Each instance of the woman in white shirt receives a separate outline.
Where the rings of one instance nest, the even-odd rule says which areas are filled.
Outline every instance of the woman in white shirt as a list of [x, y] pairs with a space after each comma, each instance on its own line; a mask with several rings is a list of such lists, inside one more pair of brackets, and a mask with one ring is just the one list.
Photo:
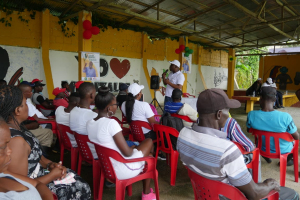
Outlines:
[[[152, 155], [153, 144], [151, 139], [147, 139], [142, 142], [139, 146], [133, 146], [129, 147], [122, 133], [122, 130], [118, 122], [113, 119], [110, 119], [111, 116], [115, 114], [118, 105], [115, 96], [109, 92], [109, 88], [105, 87], [98, 88], [98, 93], [95, 99], [95, 104], [98, 110], [98, 116], [95, 118], [87, 122], [87, 130], [89, 138], [91, 141], [100, 145], [114, 150], [118, 152], [126, 159], [140, 158]], [[144, 162], [127, 163], [125, 164], [111, 159], [117, 178], [121, 180], [131, 178], [136, 176], [142, 172], [144, 167]], [[156, 199], [155, 195], [150, 187], [150, 179], [145, 179], [147, 180], [143, 180], [143, 187], [142, 200], [154, 200]]]

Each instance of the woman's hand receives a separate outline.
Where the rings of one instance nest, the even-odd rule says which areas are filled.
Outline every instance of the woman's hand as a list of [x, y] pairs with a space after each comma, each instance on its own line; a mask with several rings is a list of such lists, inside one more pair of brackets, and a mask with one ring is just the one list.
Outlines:
[[49, 175], [51, 175], [52, 180], [54, 180], [61, 179], [62, 175], [60, 174], [62, 174], [62, 170], [60, 168], [56, 167], [54, 168], [50, 171]]
[[57, 168], [61, 170], [61, 175], [60, 179], [66, 178], [65, 177], [67, 174], [67, 168], [60, 163], [62, 162], [56, 163], [52, 162], [49, 166], [49, 169], [50, 173], [53, 169]]

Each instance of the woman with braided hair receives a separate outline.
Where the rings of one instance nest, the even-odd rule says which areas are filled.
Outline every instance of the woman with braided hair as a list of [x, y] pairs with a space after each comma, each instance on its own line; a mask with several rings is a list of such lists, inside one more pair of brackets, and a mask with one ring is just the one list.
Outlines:
[[[80, 177], [71, 170], [66, 168], [60, 163], [56, 163], [49, 160], [42, 156], [42, 151], [38, 140], [32, 133], [24, 128], [21, 123], [27, 119], [28, 115], [28, 108], [26, 102], [26, 98], [24, 98], [22, 92], [19, 88], [12, 86], [5, 86], [0, 88], [0, 114], [5, 120], [9, 126], [11, 133], [11, 139], [8, 147], [12, 150], [11, 157], [11, 162], [8, 169], [9, 171], [33, 178], [47, 185], [50, 190], [58, 196], [58, 199], [91, 199], [91, 193], [89, 185]], [[60, 183], [54, 183], [55, 180], [62, 180], [67, 176], [74, 176], [75, 182], [62, 184]]]

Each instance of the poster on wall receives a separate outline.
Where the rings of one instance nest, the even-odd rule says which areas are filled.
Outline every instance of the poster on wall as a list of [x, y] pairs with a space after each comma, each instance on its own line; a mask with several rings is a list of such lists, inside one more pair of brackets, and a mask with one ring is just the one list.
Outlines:
[[183, 69], [183, 71], [181, 72], [186, 73], [191, 73], [192, 59], [192, 54], [188, 54], [190, 55], [187, 57], [184, 56], [184, 53], [182, 53], [183, 61], [182, 65]]
[[100, 79], [100, 73], [99, 75], [100, 69], [100, 53], [92, 52], [81, 52], [81, 59], [82, 65], [81, 63], [82, 76], [82, 80], [93, 81], [99, 81]]

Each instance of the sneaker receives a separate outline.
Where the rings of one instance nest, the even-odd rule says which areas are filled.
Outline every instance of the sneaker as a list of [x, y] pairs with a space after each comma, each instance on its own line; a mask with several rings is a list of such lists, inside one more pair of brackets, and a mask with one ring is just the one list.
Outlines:
[[112, 188], [116, 186], [115, 184], [110, 182], [106, 180], [105, 181], [105, 186], [109, 188]]
[[148, 194], [144, 194], [142, 191], [142, 200], [156, 200], [156, 196], [155, 193], [154, 193], [152, 188], [150, 188], [150, 193]]
[[277, 109], [277, 107], [275, 106], [272, 107], [275, 109]]
[[266, 161], [267, 163], [271, 163], [273, 161], [271, 159], [266, 157], [262, 156]]
[[[292, 166], [294, 163], [293, 159], [289, 159], [291, 160], [287, 161], [287, 166]], [[280, 162], [278, 162], [278, 166], [280, 166]]]
[[166, 158], [164, 154], [160, 152], [161, 153], [159, 153], [157, 158], [160, 160], [166, 160]]

